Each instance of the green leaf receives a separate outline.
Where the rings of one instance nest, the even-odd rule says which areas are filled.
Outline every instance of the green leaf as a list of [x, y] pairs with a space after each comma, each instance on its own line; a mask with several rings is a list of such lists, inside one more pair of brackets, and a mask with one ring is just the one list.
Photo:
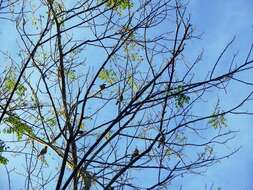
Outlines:
[[129, 75], [128, 78], [127, 82], [130, 87], [131, 87], [134, 92], [137, 92], [138, 90], [138, 86], [136, 82], [135, 82], [133, 77], [131, 76], [133, 75]]
[[112, 84], [116, 82], [116, 74], [113, 70], [109, 70], [103, 69], [99, 74], [99, 76], [98, 76], [100, 80], [104, 80], [106, 82], [110, 84]]
[[32, 128], [27, 125], [28, 124], [23, 123], [19, 117], [14, 115], [15, 116], [10, 116], [6, 118], [5, 118], [4, 122], [12, 126], [4, 130], [5, 133], [10, 133], [8, 134], [15, 133], [16, 135], [18, 140], [21, 140], [24, 133], [26, 133], [32, 135], [33, 135], [33, 133]]
[[108, 0], [107, 2], [107, 6], [110, 7], [114, 7], [114, 10], [116, 10], [120, 9], [125, 10], [125, 9], [133, 7], [133, 3], [129, 0]]
[[74, 70], [70, 70], [66, 72], [67, 77], [72, 81], [78, 78], [77, 77], [75, 70], [74, 72]]
[[92, 179], [91, 175], [87, 172], [86, 173], [82, 175], [82, 177], [84, 184], [84, 190], [90, 190], [92, 185]]
[[55, 126], [56, 124], [56, 119], [57, 118], [54, 117], [50, 118], [46, 121], [49, 126]]
[[185, 95], [184, 91], [184, 87], [181, 85], [179, 85], [175, 91], [175, 93], [179, 93], [175, 98], [176, 103], [176, 107], [179, 108], [183, 108], [186, 103], [187, 105], [190, 101], [190, 97], [186, 95]]
[[[6, 79], [4, 83], [4, 87], [8, 90], [6, 91], [12, 92], [15, 86], [16, 82], [16, 72], [15, 68], [10, 68], [10, 69], [7, 74], [6, 77]], [[18, 84], [17, 88], [15, 93], [19, 96], [24, 96], [27, 89], [23, 84]]]
[[165, 150], [165, 156], [171, 156], [173, 153], [173, 151], [169, 148]]
[[6, 158], [0, 155], [0, 165], [7, 165], [9, 160]]
[[224, 127], [225, 127], [229, 126], [227, 125], [227, 121], [224, 114], [219, 115], [217, 115], [221, 113], [215, 111], [212, 115], [208, 122], [212, 127], [216, 129]]
[[224, 127], [228, 127], [226, 117], [225, 119], [225, 115], [221, 109], [220, 111], [219, 102], [220, 101], [218, 101], [213, 113], [212, 114], [208, 121], [209, 124], [215, 129], [221, 128]]
[[19, 96], [24, 96], [27, 89], [24, 85], [20, 84], [19, 84], [17, 88], [16, 94]]
[[32, 26], [35, 26], [36, 27], [38, 23], [38, 19], [34, 16], [32, 18]]
[[108, 134], [105, 135], [105, 139], [107, 140], [112, 136], [112, 132], [110, 131], [106, 133]]
[[3, 164], [1, 165], [6, 165], [8, 163], [8, 159], [2, 156], [1, 153], [5, 151], [7, 148], [5, 145], [5, 144], [1, 139], [0, 141], [0, 165]]

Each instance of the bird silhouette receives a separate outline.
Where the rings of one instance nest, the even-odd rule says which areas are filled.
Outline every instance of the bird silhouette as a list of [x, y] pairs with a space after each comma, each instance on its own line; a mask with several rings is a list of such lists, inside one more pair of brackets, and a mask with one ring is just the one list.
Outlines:
[[37, 156], [37, 158], [39, 158], [46, 154], [47, 152], [47, 146], [45, 146], [40, 152]]
[[99, 86], [101, 91], [105, 89], [106, 88], [106, 84], [102, 84]]
[[118, 99], [116, 103], [116, 105], [122, 102], [123, 100], [123, 94], [121, 94]]
[[131, 160], [132, 160], [139, 155], [139, 151], [136, 147], [133, 153], [132, 152]]
[[162, 134], [159, 140], [158, 148], [160, 148], [161, 144], [163, 146], [165, 143], [165, 139], [166, 141], [165, 136], [166, 135]]

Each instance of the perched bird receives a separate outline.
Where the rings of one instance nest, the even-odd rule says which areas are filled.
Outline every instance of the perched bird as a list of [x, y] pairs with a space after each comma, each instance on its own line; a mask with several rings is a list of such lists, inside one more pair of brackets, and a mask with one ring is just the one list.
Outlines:
[[47, 152], [47, 146], [45, 146], [40, 152], [37, 156], [37, 158], [39, 158], [46, 154]]
[[123, 94], [121, 94], [118, 99], [116, 103], [116, 105], [122, 102], [123, 100]]
[[101, 91], [105, 89], [106, 85], [107, 84], [102, 84], [99, 86]]
[[84, 131], [83, 130], [79, 130], [78, 133], [79, 135], [83, 135], [84, 133]]
[[131, 160], [135, 158], [139, 155], [139, 151], [136, 147], [133, 153], [132, 152]]
[[159, 143], [158, 148], [160, 148], [160, 146], [165, 144], [165, 136], [166, 135], [162, 134], [159, 140]]
[[78, 133], [78, 135], [83, 135], [87, 133], [87, 131], [85, 130], [79, 130]]

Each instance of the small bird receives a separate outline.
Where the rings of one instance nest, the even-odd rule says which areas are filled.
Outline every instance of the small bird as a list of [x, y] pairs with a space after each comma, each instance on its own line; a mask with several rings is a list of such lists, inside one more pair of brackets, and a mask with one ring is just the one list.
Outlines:
[[158, 148], [160, 148], [160, 146], [165, 144], [165, 136], [166, 135], [162, 134], [159, 140], [159, 143]]
[[99, 86], [101, 91], [105, 89], [106, 88], [106, 84], [102, 84]]
[[83, 135], [84, 133], [84, 131], [83, 130], [79, 130], [78, 133], [79, 135]]
[[37, 158], [39, 158], [43, 156], [47, 153], [47, 146], [45, 146], [40, 152], [37, 156]]
[[79, 130], [78, 133], [78, 135], [83, 135], [88, 132], [85, 130]]
[[132, 152], [131, 160], [132, 160], [138, 156], [139, 155], [139, 151], [136, 147], [133, 153]]
[[116, 105], [122, 102], [123, 100], [123, 94], [121, 94], [118, 99], [116, 103]]

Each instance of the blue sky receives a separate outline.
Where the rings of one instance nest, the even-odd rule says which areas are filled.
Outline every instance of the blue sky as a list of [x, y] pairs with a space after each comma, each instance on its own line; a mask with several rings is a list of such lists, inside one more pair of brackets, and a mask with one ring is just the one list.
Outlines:
[[[214, 62], [217, 58], [219, 54], [229, 41], [236, 35], [236, 38], [229, 55], [230, 56], [235, 52], [239, 51], [239, 60], [244, 58], [253, 40], [253, 0], [193, 0], [189, 2], [189, 10], [191, 13], [191, 22], [195, 27], [197, 33], [203, 33], [201, 40], [195, 40], [188, 44], [192, 52], [187, 52], [195, 55], [203, 49], [205, 52], [204, 59], [206, 64]], [[253, 153], [253, 148], [252, 144], [253, 140], [253, 129], [252, 125], [253, 121], [253, 116], [231, 116], [228, 121], [231, 129], [241, 131], [237, 135], [236, 139], [228, 145], [231, 149], [234, 145], [238, 146], [242, 146], [241, 150], [235, 155], [208, 169], [207, 173], [203, 176], [191, 175], [184, 178], [179, 178], [173, 187], [173, 190], [179, 189], [178, 183], [183, 184], [183, 190], [193, 190], [204, 189], [206, 184], [209, 188], [213, 183], [216, 188], [221, 187], [222, 190], [249, 190], [253, 189]], [[7, 32], [7, 28], [0, 28], [0, 38], [3, 43], [2, 49], [11, 49], [16, 47], [16, 40]], [[236, 85], [231, 90], [233, 93], [222, 103], [226, 106], [232, 104], [249, 91], [245, 88], [241, 89], [241, 85]], [[247, 109], [252, 111], [252, 106], [248, 104], [243, 107], [243, 109]], [[7, 184], [0, 176], [0, 185]], [[247, 78], [252, 76], [251, 75], [250, 74], [243, 76]], [[221, 148], [219, 151], [223, 151]]]
[[[220, 52], [235, 35], [236, 37], [235, 41], [232, 46], [232, 50], [228, 56], [230, 56], [239, 50], [239, 60], [245, 57], [250, 46], [253, 41], [253, 0], [214, 0], [210, 1], [206, 0], [193, 0], [189, 2], [189, 7], [191, 14], [191, 18], [193, 25], [195, 25], [197, 33], [203, 33], [201, 40], [198, 40], [192, 43], [191, 49], [195, 52], [200, 51], [203, 47], [205, 52], [204, 59], [206, 63], [211, 62], [216, 60]], [[253, 140], [253, 128], [252, 126], [253, 120], [252, 116], [231, 116], [229, 119], [229, 127], [233, 130], [240, 130], [236, 138], [229, 146], [242, 146], [241, 150], [235, 155], [208, 169], [208, 172], [203, 176], [189, 176], [182, 180], [183, 185], [183, 189], [187, 190], [204, 189], [205, 184], [209, 187], [213, 184], [216, 189], [220, 186], [222, 190], [249, 190], [253, 189], [253, 153], [253, 148], [252, 144]], [[229, 105], [237, 101], [250, 90], [249, 89], [243, 88], [239, 85], [233, 85], [230, 96], [226, 100], [225, 104]], [[243, 109], [252, 111], [252, 105], [249, 104], [242, 107]], [[252, 78], [252, 74], [248, 73], [241, 77], [248, 78]]]

